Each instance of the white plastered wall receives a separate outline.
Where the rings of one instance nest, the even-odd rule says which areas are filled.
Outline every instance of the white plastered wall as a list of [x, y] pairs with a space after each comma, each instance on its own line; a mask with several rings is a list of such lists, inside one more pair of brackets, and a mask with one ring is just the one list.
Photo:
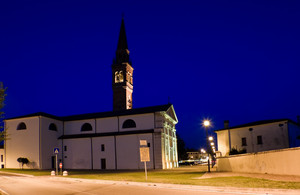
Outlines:
[[[140, 130], [145, 130], [154, 129], [154, 117], [153, 113], [148, 113], [150, 114], [143, 114], [127, 116], [120, 116], [119, 119], [119, 126], [120, 132], [123, 131]], [[136, 124], [136, 128], [127, 128], [123, 129], [122, 126], [125, 121], [127, 120], [130, 119], [134, 120]]]
[[[114, 169], [116, 168], [115, 157], [115, 137], [113, 136], [109, 136], [107, 137], [97, 137], [93, 138], [93, 168], [96, 169], [101, 169], [101, 159], [105, 159], [106, 161], [106, 169]], [[104, 151], [101, 151], [101, 147], [102, 143], [104, 146]]]
[[118, 118], [116, 117], [109, 117], [105, 118], [101, 118], [96, 120], [97, 128], [96, 133], [102, 133], [117, 132], [118, 130]]
[[5, 162], [4, 149], [0, 149], [0, 169], [3, 168], [5, 168]]
[[236, 172], [255, 173], [270, 174], [285, 175], [295, 175], [300, 176], [300, 168], [299, 164], [300, 158], [300, 147], [296, 148], [291, 148], [276, 150], [255, 153], [245, 154], [236, 155], [228, 157], [222, 157], [217, 159], [217, 171], [226, 171]]
[[[34, 116], [36, 117], [31, 117], [18, 119], [6, 120], [5, 123], [8, 138], [5, 143], [5, 168], [20, 168], [20, 164], [16, 161], [20, 157], [28, 158], [29, 164], [24, 166], [23, 168], [33, 168], [38, 169], [40, 168], [39, 149], [40, 149], [39, 144], [40, 131], [39, 122], [39, 116]], [[22, 122], [26, 123], [27, 130], [17, 130], [17, 126]]]
[[[84, 134], [95, 133], [95, 119], [89, 119], [87, 120], [82, 120], [70, 121], [66, 121], [64, 124], [64, 133], [65, 135], [78, 134]], [[83, 124], [84, 124], [87, 123], [91, 124], [92, 128], [92, 131], [81, 131], [81, 128]]]
[[222, 131], [218, 131], [216, 132], [217, 134], [218, 151], [222, 153], [220, 154], [223, 156], [229, 155], [229, 149], [230, 151], [229, 147], [228, 130], [224, 130]]
[[[287, 148], [289, 147], [288, 140], [288, 136], [287, 125], [282, 122], [277, 122], [275, 123], [267, 124], [263, 125], [259, 125], [251, 127], [248, 127], [241, 129], [235, 129], [230, 131], [232, 147], [243, 148], [245, 148], [241, 146], [241, 138], [246, 136], [247, 140], [247, 146], [244, 147], [247, 149], [247, 152], [257, 152], [275, 149]], [[258, 135], [262, 136], [263, 142], [263, 144], [257, 144], [257, 136], [260, 136]], [[279, 128], [279, 124], [284, 124], [284, 126], [280, 127]], [[254, 130], [250, 131], [249, 132], [249, 128], [251, 128]]]
[[81, 138], [79, 139], [66, 139], [62, 142], [64, 142], [64, 146], [67, 146], [67, 151], [63, 151], [64, 157], [63, 158], [64, 165], [64, 169], [92, 169], [92, 165], [91, 158], [92, 160], [91, 153], [91, 139], [89, 138]]
[[144, 167], [144, 163], [140, 162], [140, 156], [139, 152], [140, 144], [140, 140], [147, 140], [147, 143], [150, 143], [150, 162], [147, 162], [147, 167], [151, 169], [153, 169], [153, 150], [152, 133], [150, 134], [141, 134], [129, 135], [117, 136], [116, 138], [117, 154], [117, 169], [143, 169]]
[[[41, 164], [41, 168], [44, 169], [51, 169], [52, 167], [52, 156], [56, 156], [53, 152], [54, 148], [55, 148], [59, 147], [58, 141], [59, 142], [58, 138], [61, 134], [62, 136], [63, 127], [63, 123], [64, 122], [53, 119], [45, 117], [41, 117], [41, 143], [41, 160], [42, 158]], [[49, 130], [49, 126], [52, 122], [53, 123], [57, 126], [57, 131]], [[60, 147], [60, 154], [62, 152]]]
[[[246, 149], [248, 153], [264, 151], [284, 148], [288, 148], [289, 146], [287, 125], [287, 121], [281, 121], [283, 122], [278, 122], [260, 125], [244, 127], [242, 128], [230, 129], [231, 144], [231, 148], [236, 148], [237, 150]], [[222, 131], [217, 131], [218, 147], [218, 151], [221, 151], [223, 156], [229, 151], [228, 136], [228, 130], [224, 130]], [[257, 136], [262, 136], [262, 144], [257, 144]], [[245, 136], [247, 144], [246, 146], [242, 146], [242, 140]], [[251, 127], [251, 131], [249, 130]]]

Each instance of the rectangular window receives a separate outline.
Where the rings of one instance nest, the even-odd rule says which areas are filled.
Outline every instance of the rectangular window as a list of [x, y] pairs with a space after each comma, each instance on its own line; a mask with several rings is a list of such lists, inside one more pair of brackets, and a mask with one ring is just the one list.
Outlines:
[[246, 137], [243, 137], [242, 140], [242, 146], [247, 146], [247, 144]]
[[105, 145], [103, 144], [101, 144], [101, 151], [105, 151]]
[[1, 162], [3, 162], [3, 155], [1, 155]]
[[64, 146], [64, 151], [67, 151], [67, 146]]
[[106, 169], [106, 159], [101, 159], [101, 169], [104, 169], [102, 170]]
[[147, 147], [150, 147], [150, 143], [147, 143]]
[[262, 136], [257, 136], [257, 144], [259, 145], [263, 144], [262, 140]]

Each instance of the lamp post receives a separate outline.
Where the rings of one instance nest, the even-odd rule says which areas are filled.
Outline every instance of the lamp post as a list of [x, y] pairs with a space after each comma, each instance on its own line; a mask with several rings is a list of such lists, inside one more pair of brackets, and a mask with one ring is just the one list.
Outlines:
[[209, 139], [210, 139], [208, 135], [208, 128], [210, 125], [210, 121], [208, 120], [204, 120], [203, 122], [204, 128], [205, 126], [206, 136], [207, 151], [208, 157], [208, 172], [210, 172], [210, 161], [209, 157], [210, 149]]

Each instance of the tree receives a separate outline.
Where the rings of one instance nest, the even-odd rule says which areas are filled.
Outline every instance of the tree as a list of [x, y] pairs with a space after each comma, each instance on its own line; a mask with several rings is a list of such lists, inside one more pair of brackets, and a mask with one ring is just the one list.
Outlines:
[[233, 147], [230, 151], [229, 154], [230, 155], [242, 154], [246, 153], [246, 149], [242, 149], [238, 150], [237, 149]]
[[185, 147], [185, 143], [183, 139], [180, 137], [178, 133], [176, 133], [177, 140], [177, 144], [178, 158], [179, 162], [181, 160], [187, 160], [187, 151]]
[[28, 162], [30, 161], [26, 158], [20, 157], [16, 160], [20, 163], [21, 163], [21, 166], [23, 170], [23, 165], [26, 164], [30, 163]]
[[2, 110], [5, 104], [4, 103], [5, 97], [6, 95], [5, 90], [6, 92], [6, 88], [3, 87], [3, 83], [1, 81], [0, 84], [0, 144], [2, 145], [4, 140], [6, 139], [6, 132], [4, 128], [3, 120], [4, 114], [3, 110]]

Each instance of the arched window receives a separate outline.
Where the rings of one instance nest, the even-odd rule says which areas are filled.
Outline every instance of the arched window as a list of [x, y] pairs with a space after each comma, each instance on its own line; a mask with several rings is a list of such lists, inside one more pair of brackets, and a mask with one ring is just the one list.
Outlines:
[[81, 128], [81, 131], [92, 131], [92, 128], [91, 124], [87, 123], [84, 123]]
[[22, 123], [19, 123], [18, 127], [17, 125], [17, 130], [26, 130], [27, 128], [25, 123], [24, 122], [20, 122]]
[[123, 123], [122, 128], [135, 128], [136, 126], [136, 124], [134, 120], [130, 119], [127, 120]]
[[123, 71], [120, 71], [119, 74], [119, 82], [123, 82], [124, 81], [123, 76]]
[[52, 122], [49, 126], [49, 130], [56, 131], [57, 131], [57, 126], [53, 123]]
[[119, 83], [119, 74], [117, 70], [115, 73], [115, 83]]

